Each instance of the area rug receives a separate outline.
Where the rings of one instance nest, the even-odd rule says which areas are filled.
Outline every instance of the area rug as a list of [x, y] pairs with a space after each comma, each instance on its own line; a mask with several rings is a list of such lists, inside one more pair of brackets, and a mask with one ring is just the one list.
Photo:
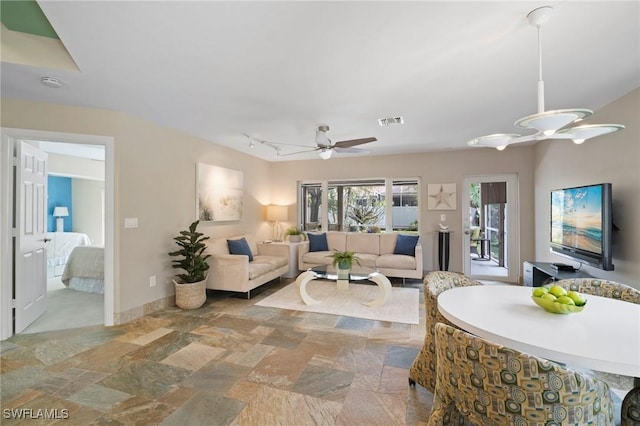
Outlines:
[[347, 291], [338, 290], [335, 282], [320, 280], [313, 280], [307, 284], [306, 289], [309, 295], [322, 303], [314, 305], [305, 305], [301, 299], [297, 285], [293, 283], [275, 293], [256, 303], [256, 306], [270, 307], [291, 310], [339, 315], [374, 320], [413, 324], [419, 324], [419, 290], [415, 288], [407, 288], [393, 287], [388, 301], [383, 305], [376, 308], [368, 307], [362, 303], [376, 298], [379, 287], [375, 285], [350, 283]]

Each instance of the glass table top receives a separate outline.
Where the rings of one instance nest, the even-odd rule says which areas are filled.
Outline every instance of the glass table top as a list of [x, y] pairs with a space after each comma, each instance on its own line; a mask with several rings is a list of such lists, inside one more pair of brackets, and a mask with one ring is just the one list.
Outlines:
[[[352, 281], [365, 280], [369, 279], [371, 275], [377, 272], [377, 269], [353, 265], [349, 272], [348, 278], [339, 277], [341, 279], [347, 279]], [[338, 280], [338, 269], [331, 265], [320, 265], [308, 269], [308, 271], [315, 273], [317, 278], [333, 280]]]

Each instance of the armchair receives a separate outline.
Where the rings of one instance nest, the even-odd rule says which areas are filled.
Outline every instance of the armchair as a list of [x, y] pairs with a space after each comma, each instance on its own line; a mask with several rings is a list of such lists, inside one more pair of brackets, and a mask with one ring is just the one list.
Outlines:
[[471, 226], [470, 229], [470, 254], [475, 254], [480, 257], [480, 253], [478, 250], [479, 244], [482, 242], [479, 240], [481, 236], [481, 228], [478, 226]]
[[440, 322], [453, 325], [442, 316], [438, 310], [438, 306], [437, 301], [438, 295], [446, 290], [457, 287], [475, 285], [481, 285], [481, 283], [458, 273], [443, 271], [434, 271], [429, 273], [425, 276], [423, 281], [426, 318], [426, 333], [422, 349], [415, 359], [409, 373], [409, 384], [414, 386], [416, 382], [431, 392], [435, 391], [436, 379], [436, 363], [437, 365], [435, 346], [435, 325]]
[[581, 424], [614, 425], [614, 412], [609, 387], [605, 382], [561, 366], [553, 362], [517, 351], [491, 342], [442, 323], [435, 326], [437, 358], [437, 381], [434, 396], [434, 404], [428, 426], [448, 424], [445, 419], [454, 409], [475, 425], [499, 424], [503, 425], [534, 424]]
[[617, 299], [631, 303], [640, 304], [640, 291], [630, 286], [612, 281], [590, 278], [576, 278], [574, 279], [565, 279], [553, 282], [553, 284], [559, 285], [568, 290], [572, 290], [589, 295], [594, 295], [609, 298]]

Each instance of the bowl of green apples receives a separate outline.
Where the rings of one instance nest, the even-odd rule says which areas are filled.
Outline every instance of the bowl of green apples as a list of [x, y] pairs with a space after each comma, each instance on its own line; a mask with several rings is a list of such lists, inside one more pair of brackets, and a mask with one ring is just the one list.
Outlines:
[[586, 300], [578, 291], [568, 291], [561, 286], [557, 285], [534, 287], [532, 294], [532, 299], [538, 306], [542, 307], [545, 311], [556, 314], [567, 314], [576, 313], [582, 311], [586, 305]]

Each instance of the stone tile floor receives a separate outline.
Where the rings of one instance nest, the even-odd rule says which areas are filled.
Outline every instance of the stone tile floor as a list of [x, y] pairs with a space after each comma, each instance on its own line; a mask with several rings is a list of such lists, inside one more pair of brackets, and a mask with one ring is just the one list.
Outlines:
[[[424, 305], [420, 307], [421, 324], [412, 325], [260, 307], [253, 304], [293, 281], [284, 279], [264, 286], [249, 300], [227, 293], [210, 291], [205, 307], [191, 311], [182, 311], [174, 307], [146, 316], [128, 324], [112, 327], [98, 326], [15, 336], [1, 343], [0, 388], [2, 424], [127, 425], [299, 425], [314, 424], [337, 425], [425, 425], [431, 408], [432, 395], [420, 387], [408, 387], [408, 370], [422, 345], [424, 334]], [[422, 289], [421, 281], [408, 281], [405, 285]], [[12, 413], [29, 417], [23, 420], [11, 418]]]
[[[420, 289], [420, 324], [412, 325], [253, 306], [260, 300], [292, 282], [284, 279], [264, 286], [254, 292], [251, 300], [225, 292], [209, 292], [206, 304], [198, 310], [182, 311], [175, 307], [160, 311], [124, 325], [112, 327], [96, 326], [15, 336], [0, 343], [0, 425], [259, 425], [426, 425], [432, 405], [432, 394], [419, 386], [408, 387], [408, 371], [424, 340], [425, 322], [421, 280], [407, 280], [406, 286]], [[616, 396], [617, 405], [632, 386], [631, 378], [605, 375]]]

